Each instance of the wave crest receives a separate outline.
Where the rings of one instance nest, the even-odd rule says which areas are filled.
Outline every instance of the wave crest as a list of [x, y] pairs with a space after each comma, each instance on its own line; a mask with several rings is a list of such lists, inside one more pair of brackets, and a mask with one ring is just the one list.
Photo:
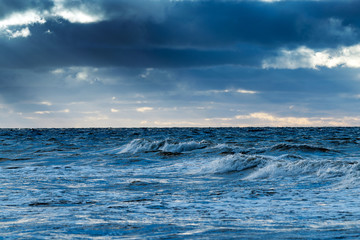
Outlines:
[[211, 174], [225, 174], [235, 172], [239, 172], [240, 176], [242, 180], [253, 181], [265, 180], [276, 181], [286, 178], [295, 178], [299, 180], [314, 179], [311, 181], [315, 181], [333, 183], [341, 188], [354, 186], [359, 184], [360, 172], [360, 161], [347, 161], [342, 159], [336, 160], [324, 160], [304, 158], [294, 155], [285, 154], [280, 156], [250, 155], [238, 153], [238, 154], [224, 156], [213, 159], [203, 164], [200, 170], [200, 173]]
[[127, 153], [150, 152], [159, 152], [176, 153], [180, 153], [187, 152], [208, 147], [209, 145], [208, 141], [204, 141], [196, 142], [198, 141], [178, 142], [172, 141], [170, 140], [152, 141], [145, 139], [134, 139], [129, 143], [120, 148], [120, 153]]
[[203, 165], [200, 171], [200, 172], [205, 173], [211, 173], [215, 174], [220, 173], [228, 173], [232, 172], [241, 171], [251, 170], [259, 166], [264, 165], [268, 161], [268, 157], [252, 155], [245, 155], [240, 153], [238, 154], [232, 155], [228, 155], [224, 157], [217, 158]]
[[260, 180], [264, 179], [271, 180], [279, 180], [285, 178], [296, 178], [299, 180], [304, 180], [309, 178], [323, 182], [335, 183], [338, 187], [348, 187], [354, 184], [358, 184], [358, 180], [360, 177], [360, 163], [357, 161], [329, 160], [307, 159], [301, 159], [303, 160], [289, 161], [283, 160], [271, 161], [247, 175], [243, 180]]

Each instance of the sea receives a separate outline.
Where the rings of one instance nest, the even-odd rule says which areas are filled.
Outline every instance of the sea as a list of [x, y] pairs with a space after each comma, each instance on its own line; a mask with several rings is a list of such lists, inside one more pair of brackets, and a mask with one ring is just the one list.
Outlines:
[[85, 128], [81, 129], [0, 129], [0, 239], [360, 239], [360, 128]]

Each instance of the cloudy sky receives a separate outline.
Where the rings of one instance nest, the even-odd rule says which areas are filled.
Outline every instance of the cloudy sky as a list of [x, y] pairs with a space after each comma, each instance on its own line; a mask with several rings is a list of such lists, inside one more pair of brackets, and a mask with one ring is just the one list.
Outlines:
[[0, 0], [0, 127], [125, 127], [222, 126], [360, 126], [360, 1], [344, 0], [335, 1], [287, 0], [280, 1], [232, 0], [185, 0], [181, 1], [161, 0]]

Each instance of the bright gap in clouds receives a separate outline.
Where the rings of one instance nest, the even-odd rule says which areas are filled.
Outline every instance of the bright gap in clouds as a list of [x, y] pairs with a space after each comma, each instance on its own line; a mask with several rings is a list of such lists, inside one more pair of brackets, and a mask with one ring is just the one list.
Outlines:
[[320, 51], [316, 51], [307, 47], [303, 46], [298, 48], [294, 50], [288, 50], [284, 49], [280, 51], [279, 56], [267, 59], [263, 61], [263, 68], [287, 69], [291, 69], [306, 68], [316, 69], [320, 67], [325, 67], [330, 68], [339, 67], [360, 68], [360, 44], [347, 47], [340, 47], [336, 49], [327, 49]]
[[139, 112], [146, 112], [151, 111], [154, 109], [151, 107], [139, 107], [141, 108], [136, 108], [136, 111]]

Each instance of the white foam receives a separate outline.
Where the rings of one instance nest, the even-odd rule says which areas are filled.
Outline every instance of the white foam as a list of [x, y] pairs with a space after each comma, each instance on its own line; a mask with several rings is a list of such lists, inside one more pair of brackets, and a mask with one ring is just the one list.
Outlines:
[[148, 151], [157, 151], [161, 143], [161, 141], [151, 141], [144, 139], [134, 139], [129, 143], [121, 147], [119, 153], [134, 153]]
[[134, 139], [129, 143], [123, 146], [118, 149], [118, 153], [134, 153], [150, 151], [159, 151], [177, 153], [192, 151], [197, 149], [201, 149], [207, 147], [208, 143], [205, 141], [199, 141], [201, 142], [193, 141], [184, 142], [176, 143], [178, 142], [173, 142], [170, 140], [155, 141], [151, 141], [146, 139]]
[[175, 153], [186, 152], [198, 149], [204, 148], [207, 146], [207, 142], [203, 141], [199, 142], [193, 141], [178, 143], [170, 143], [167, 140], [163, 146], [158, 149], [165, 152], [171, 152]]
[[338, 187], [344, 188], [359, 185], [360, 171], [360, 163], [357, 161], [351, 161], [351, 162], [341, 159], [337, 160], [323, 159], [314, 159], [294, 158], [286, 154], [277, 157], [273, 156], [257, 155], [250, 155], [238, 153], [239, 154], [229, 155], [221, 157], [206, 159], [197, 162], [197, 164], [202, 166], [199, 168], [192, 168], [192, 174], [220, 174], [238, 171], [243, 173], [243, 180], [252, 181], [263, 180], [265, 179], [274, 181], [286, 178], [296, 178], [300, 180], [311, 179], [313, 181], [330, 182]]
[[331, 160], [309, 159], [305, 159], [293, 161], [288, 161], [280, 159], [274, 161], [270, 161], [265, 165], [257, 169], [243, 179], [248, 180], [270, 179], [274, 180], [279, 178], [294, 177], [301, 179], [307, 178], [311, 178], [319, 180], [342, 182], [344, 184], [348, 184], [352, 182], [360, 177], [359, 168], [359, 162], [354, 162], [350, 163], [342, 160]]
[[224, 157], [219, 157], [214, 159], [209, 162], [206, 163], [201, 167], [200, 172], [203, 173], [224, 173], [236, 171], [242, 171], [255, 168], [266, 163], [266, 162], [269, 157], [260, 156], [252, 155], [246, 155], [242, 154], [238, 153], [240, 154], [229, 155]]

